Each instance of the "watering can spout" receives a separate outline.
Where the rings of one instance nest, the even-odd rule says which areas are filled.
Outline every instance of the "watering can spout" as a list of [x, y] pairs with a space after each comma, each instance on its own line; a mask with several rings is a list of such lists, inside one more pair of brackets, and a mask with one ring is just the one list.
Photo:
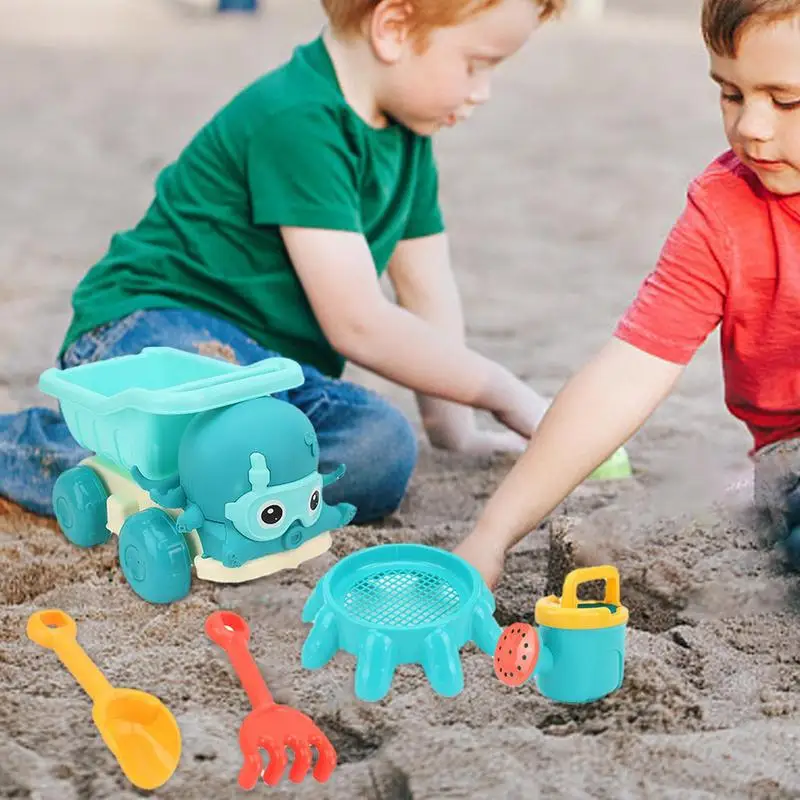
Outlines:
[[508, 686], [520, 686], [538, 669], [547, 668], [548, 659], [552, 664], [552, 656], [548, 651], [543, 655], [539, 635], [535, 628], [525, 623], [514, 623], [506, 628], [501, 634], [496, 645], [494, 660], [495, 675]]
[[538, 680], [553, 670], [554, 664], [554, 656], [552, 650], [542, 642], [539, 629], [524, 623], [515, 623], [502, 632], [495, 650], [495, 673], [502, 682], [510, 686], [519, 686], [533, 676]]

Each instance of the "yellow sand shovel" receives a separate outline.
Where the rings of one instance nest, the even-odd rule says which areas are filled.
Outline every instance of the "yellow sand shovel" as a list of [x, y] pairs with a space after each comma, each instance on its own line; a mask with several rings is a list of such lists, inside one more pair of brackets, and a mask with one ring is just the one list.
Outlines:
[[171, 777], [180, 759], [181, 747], [180, 730], [174, 717], [159, 699], [142, 691], [112, 687], [76, 640], [77, 631], [75, 621], [61, 610], [50, 609], [35, 613], [28, 619], [27, 634], [32, 641], [55, 652], [93, 701], [92, 715], [96, 726], [127, 777], [136, 786], [145, 790], [152, 790], [162, 785]]

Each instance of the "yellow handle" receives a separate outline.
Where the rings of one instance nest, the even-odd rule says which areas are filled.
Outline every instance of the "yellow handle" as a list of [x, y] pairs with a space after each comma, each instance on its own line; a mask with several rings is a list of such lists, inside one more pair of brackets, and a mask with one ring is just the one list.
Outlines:
[[608, 565], [594, 567], [575, 569], [567, 575], [564, 582], [561, 603], [561, 609], [574, 609], [578, 607], [577, 589], [580, 584], [597, 580], [605, 580], [605, 594], [603, 602], [617, 606], [621, 605], [620, 583], [619, 574], [615, 567]]
[[112, 686], [76, 641], [77, 629], [75, 621], [64, 612], [58, 609], [49, 609], [32, 614], [27, 623], [27, 636], [34, 642], [45, 648], [53, 650], [95, 703], [105, 694], [112, 691]]

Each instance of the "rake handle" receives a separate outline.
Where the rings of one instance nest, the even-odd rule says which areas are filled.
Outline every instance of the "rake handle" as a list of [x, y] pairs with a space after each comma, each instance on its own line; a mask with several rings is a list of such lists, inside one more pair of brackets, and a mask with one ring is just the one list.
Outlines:
[[276, 704], [252, 655], [249, 650], [248, 644], [250, 633], [249, 627], [243, 618], [233, 612], [227, 611], [216, 611], [207, 618], [205, 627], [208, 637], [225, 651], [249, 699], [253, 709], [260, 709]]

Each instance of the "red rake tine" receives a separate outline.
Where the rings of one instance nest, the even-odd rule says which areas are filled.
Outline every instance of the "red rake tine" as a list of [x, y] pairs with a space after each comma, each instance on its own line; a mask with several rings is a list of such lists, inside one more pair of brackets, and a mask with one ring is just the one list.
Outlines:
[[[219, 611], [211, 614], [205, 622], [206, 635], [226, 652], [250, 700], [253, 709], [242, 723], [239, 739], [244, 761], [239, 777], [240, 787], [252, 790], [261, 774], [268, 785], [277, 785], [288, 763], [286, 746], [294, 752], [294, 762], [289, 774], [289, 781], [300, 783], [307, 773], [312, 761], [311, 746], [316, 747], [319, 755], [312, 774], [319, 783], [326, 782], [336, 767], [337, 755], [333, 745], [308, 716], [293, 708], [275, 703], [248, 648], [250, 630], [245, 620], [233, 612]], [[269, 754], [269, 762], [265, 770], [260, 753], [261, 748]]]

